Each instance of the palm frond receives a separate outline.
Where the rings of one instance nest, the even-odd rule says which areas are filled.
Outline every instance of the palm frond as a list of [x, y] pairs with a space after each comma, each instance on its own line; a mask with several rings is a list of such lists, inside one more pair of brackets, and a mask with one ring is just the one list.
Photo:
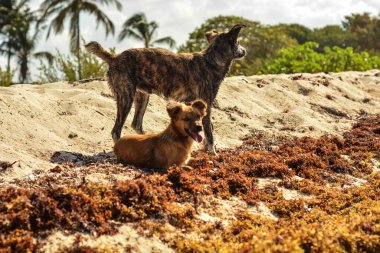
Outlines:
[[106, 37], [110, 33], [114, 34], [114, 25], [112, 21], [108, 18], [106, 14], [99, 9], [95, 4], [88, 2], [83, 2], [82, 5], [82, 9], [80, 10], [87, 12], [96, 16], [97, 26], [98, 28], [99, 24], [102, 24], [104, 26], [106, 33]]
[[117, 0], [92, 0], [95, 2], [100, 2], [100, 3], [105, 5], [107, 6], [111, 5], [115, 5], [117, 9], [117, 10], [121, 11], [123, 7], [121, 3]]
[[123, 29], [120, 33], [118, 39], [119, 43], [120, 42], [126, 38], [126, 37], [130, 37], [140, 41], [144, 41], [144, 38], [140, 35], [138, 34], [133, 30], [129, 28], [125, 29]]
[[141, 12], [135, 14], [130, 18], [128, 19], [124, 22], [122, 27], [125, 28], [134, 27], [138, 24], [142, 22], [143, 23], [147, 23], [147, 20], [145, 14]]
[[50, 63], [48, 64], [52, 64], [54, 60], [54, 56], [49, 52], [45, 51], [40, 51], [42, 52], [37, 52], [33, 54], [34, 57], [38, 59], [45, 59]]
[[44, 10], [40, 8], [38, 11], [41, 14], [37, 15], [40, 17], [37, 19], [36, 26], [35, 24], [36, 29], [40, 29], [38, 28], [45, 23], [52, 14], [60, 12], [64, 7], [61, 5], [57, 6], [55, 6], [51, 8]]
[[56, 34], [60, 33], [63, 31], [65, 18], [69, 15], [72, 8], [72, 6], [70, 5], [60, 10], [60, 11], [57, 15], [51, 22], [48, 29], [46, 38], [48, 38], [52, 29], [54, 30]]
[[45, 11], [49, 10], [54, 7], [59, 6], [62, 4], [68, 3], [67, 2], [67, 0], [45, 0], [41, 3], [40, 8], [40, 10], [44, 10]]
[[169, 36], [165, 37], [164, 37], [156, 40], [151, 43], [154, 44], [167, 44], [170, 48], [174, 48], [176, 44], [175, 40]]

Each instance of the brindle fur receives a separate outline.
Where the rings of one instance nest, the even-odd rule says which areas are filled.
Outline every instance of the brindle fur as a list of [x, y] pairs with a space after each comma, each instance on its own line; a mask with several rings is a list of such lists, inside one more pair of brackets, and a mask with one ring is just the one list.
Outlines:
[[117, 104], [117, 117], [112, 132], [112, 136], [115, 142], [120, 138], [122, 127], [134, 101], [136, 108], [132, 126], [139, 133], [143, 133], [142, 121], [149, 99], [149, 94], [156, 94], [160, 96], [182, 102], [188, 102], [198, 98], [204, 100], [207, 104], [207, 116], [202, 119], [205, 133], [206, 149], [215, 152], [211, 120], [211, 110], [212, 104], [218, 92], [221, 83], [229, 70], [232, 60], [242, 58], [246, 52], [238, 43], [238, 35], [243, 25], [237, 24], [228, 33], [209, 32], [205, 34], [210, 45], [203, 51], [194, 53], [174, 53], [166, 50], [153, 48], [129, 49], [117, 55], [113, 55], [106, 51], [96, 42], [91, 42], [86, 45], [86, 49], [101, 58], [109, 64], [109, 85], [115, 96]]

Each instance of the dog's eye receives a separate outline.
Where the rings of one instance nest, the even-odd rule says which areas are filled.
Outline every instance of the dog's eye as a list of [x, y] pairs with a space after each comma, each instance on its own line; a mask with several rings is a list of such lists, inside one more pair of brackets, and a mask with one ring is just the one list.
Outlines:
[[190, 121], [190, 119], [189, 118], [185, 118], [182, 120], [186, 121]]

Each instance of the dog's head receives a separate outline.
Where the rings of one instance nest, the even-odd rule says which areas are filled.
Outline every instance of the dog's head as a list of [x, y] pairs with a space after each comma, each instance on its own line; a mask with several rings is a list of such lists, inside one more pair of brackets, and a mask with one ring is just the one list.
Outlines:
[[247, 54], [245, 48], [240, 45], [239, 44], [238, 36], [241, 29], [246, 26], [243, 24], [238, 24], [232, 27], [230, 31], [225, 33], [220, 33], [215, 30], [210, 31], [205, 34], [207, 39], [209, 43], [209, 46], [207, 50], [219, 52], [219, 53], [223, 59], [238, 59], [243, 57]]
[[189, 136], [197, 142], [201, 142], [204, 138], [199, 134], [202, 130], [202, 119], [206, 114], [206, 110], [207, 106], [205, 102], [201, 100], [194, 100], [189, 106], [179, 103], [173, 102], [169, 103], [167, 107], [167, 111], [170, 117], [172, 122], [175, 126], [178, 131], [184, 136]]

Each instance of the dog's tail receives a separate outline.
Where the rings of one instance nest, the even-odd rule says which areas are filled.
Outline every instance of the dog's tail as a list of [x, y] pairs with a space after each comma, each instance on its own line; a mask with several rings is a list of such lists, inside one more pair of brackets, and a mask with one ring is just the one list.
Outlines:
[[98, 42], [92, 41], [85, 45], [85, 47], [87, 51], [96, 55], [102, 59], [110, 65], [111, 62], [114, 57], [114, 55], [104, 49]]

